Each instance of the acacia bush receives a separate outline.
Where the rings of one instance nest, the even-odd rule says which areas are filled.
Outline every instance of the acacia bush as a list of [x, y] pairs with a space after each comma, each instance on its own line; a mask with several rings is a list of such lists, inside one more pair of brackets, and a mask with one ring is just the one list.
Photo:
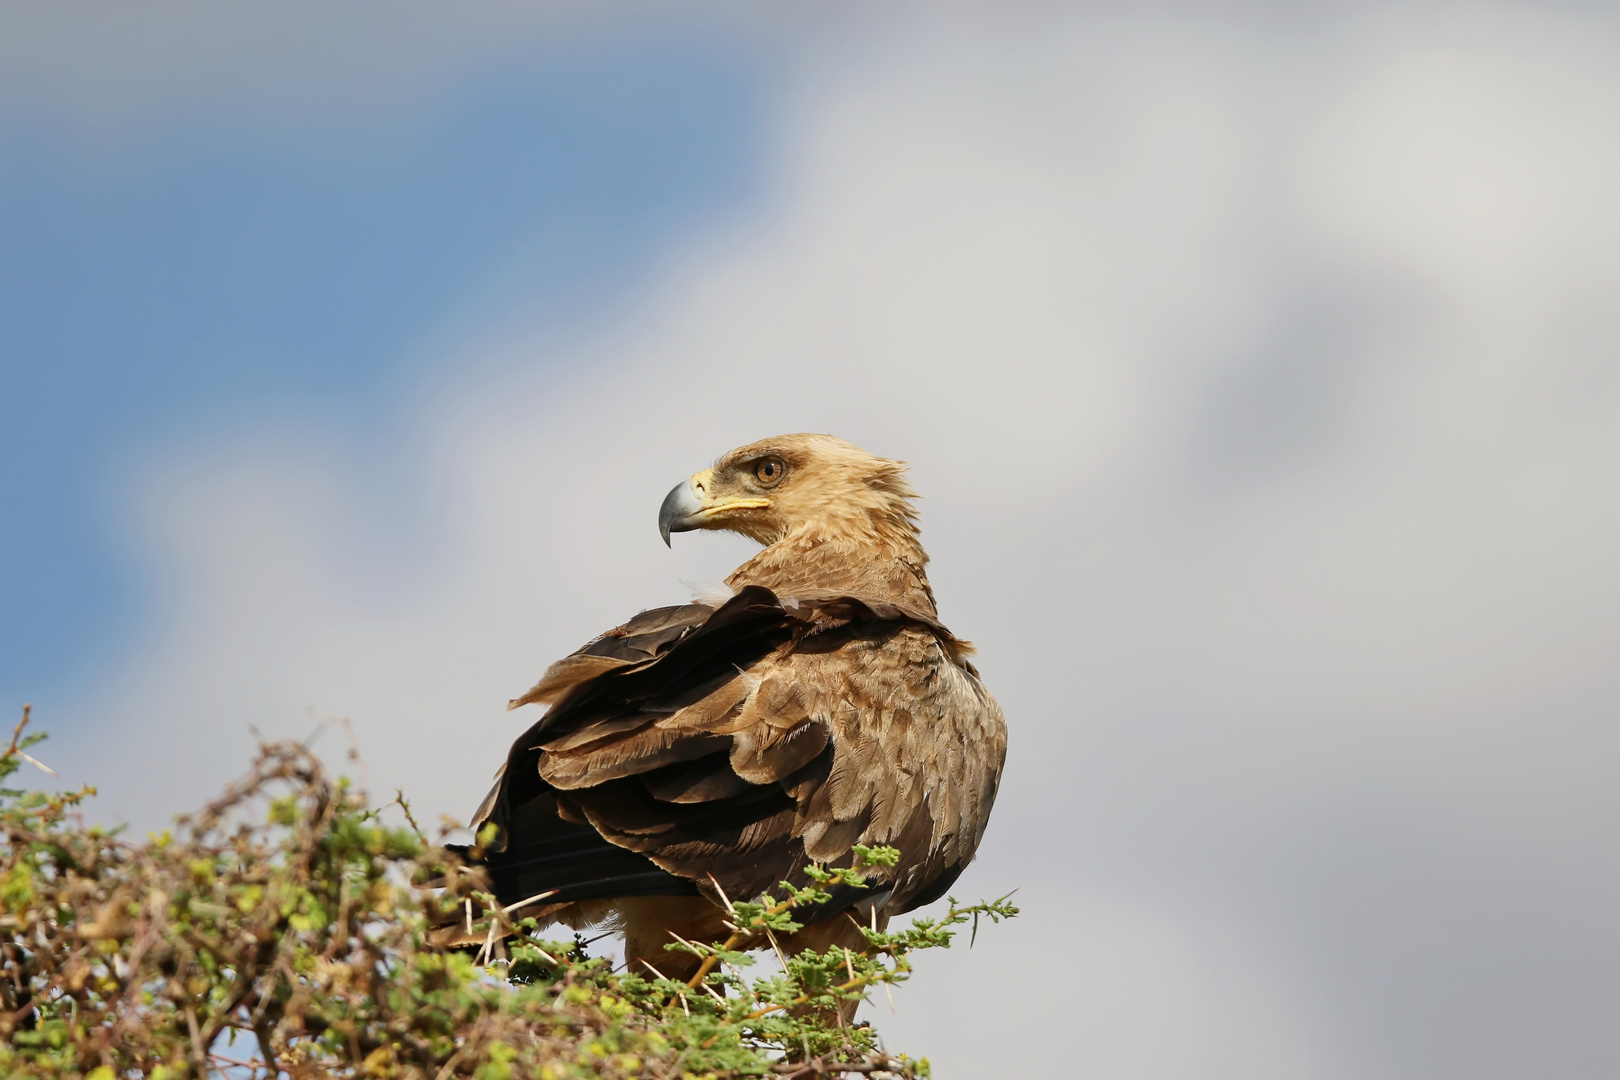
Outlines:
[[[721, 946], [672, 943], [705, 959], [692, 983], [642, 977], [589, 954], [585, 940], [545, 941], [533, 919], [514, 919], [496, 904], [481, 873], [423, 836], [403, 798], [378, 809], [298, 743], [263, 744], [249, 772], [204, 808], [140, 843], [82, 821], [90, 789], [56, 794], [6, 787], [42, 735], [26, 733], [26, 708], [0, 765], [0, 1076], [26, 1078], [208, 1077], [505, 1079], [579, 1077], [928, 1076], [928, 1061], [883, 1051], [871, 1026], [841, 1024], [837, 1005], [908, 977], [914, 951], [947, 946], [958, 927], [1017, 914], [1006, 900], [964, 906], [951, 899], [946, 915], [887, 932], [867, 929], [865, 948], [786, 956], [781, 973], [748, 978], [753, 956], [738, 949], [797, 929], [793, 911], [826, 895], [817, 885], [732, 904], [733, 937]], [[485, 935], [481, 950], [440, 950], [429, 945], [429, 929], [450, 919]], [[820, 871], [813, 879], [828, 887], [896, 857], [892, 849], [860, 849], [852, 867]]]

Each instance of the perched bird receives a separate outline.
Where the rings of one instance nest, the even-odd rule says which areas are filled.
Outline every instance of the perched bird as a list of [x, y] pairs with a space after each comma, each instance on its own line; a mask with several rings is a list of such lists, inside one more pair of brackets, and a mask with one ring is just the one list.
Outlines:
[[722, 897], [748, 900], [786, 880], [805, 885], [805, 865], [849, 866], [854, 844], [892, 846], [902, 853], [895, 867], [877, 873], [865, 889], [841, 888], [817, 911], [795, 913], [806, 928], [783, 943], [789, 949], [865, 944], [846, 913], [857, 907], [863, 925], [941, 898], [977, 851], [997, 789], [1007, 744], [1003, 714], [967, 659], [973, 649], [939, 622], [903, 463], [879, 458], [829, 435], [797, 434], [767, 439], [733, 450], [668, 493], [658, 516], [662, 535], [699, 529], [734, 530], [765, 545], [727, 579], [731, 599], [645, 611], [556, 663], [510, 708], [545, 703], [550, 709], [518, 738], [472, 825], [492, 837], [482, 855], [498, 898], [521, 916], [623, 930], [627, 963], [681, 979], [697, 969], [695, 957], [663, 948], [675, 935], [713, 942], [726, 937]]

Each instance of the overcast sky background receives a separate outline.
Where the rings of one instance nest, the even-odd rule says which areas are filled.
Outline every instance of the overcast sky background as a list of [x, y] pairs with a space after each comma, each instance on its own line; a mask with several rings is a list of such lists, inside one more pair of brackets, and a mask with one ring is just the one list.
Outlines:
[[523, 720], [503, 709], [554, 658], [642, 607], [679, 601], [747, 556], [747, 541], [707, 533], [658, 542], [655, 513], [667, 487], [736, 444], [783, 431], [823, 430], [913, 464], [943, 618], [982, 648], [982, 670], [1011, 721], [1009, 769], [984, 849], [958, 894], [1018, 893], [1026, 915], [922, 964], [919, 981], [870, 1013], [895, 1047], [932, 1056], [938, 1076], [1069, 1075], [1103, 1080], [1592, 1077], [1620, 1074], [1620, 363], [1620, 17], [1598, 4], [830, 6], [372, 5], [0, 7], [0, 691], [54, 733], [45, 760], [101, 787], [100, 814], [145, 828], [199, 802], [248, 760], [251, 734], [307, 735], [317, 713], [353, 718], [372, 792], [403, 787], [426, 814], [469, 812]]

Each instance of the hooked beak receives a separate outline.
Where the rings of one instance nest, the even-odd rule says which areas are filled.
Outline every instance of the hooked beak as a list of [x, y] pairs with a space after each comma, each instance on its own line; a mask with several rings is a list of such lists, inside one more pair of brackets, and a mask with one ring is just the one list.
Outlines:
[[713, 470], [705, 470], [676, 485], [665, 497], [659, 511], [659, 529], [666, 546], [670, 546], [670, 534], [708, 527], [720, 515], [733, 510], [769, 507], [770, 501], [763, 498], [736, 498], [714, 501], [710, 494], [713, 488]]
[[696, 519], [703, 509], [703, 501], [693, 488], [690, 478], [680, 482], [667, 494], [660, 507], [658, 522], [661, 536], [667, 546], [671, 546], [670, 533], [689, 531], [698, 527]]

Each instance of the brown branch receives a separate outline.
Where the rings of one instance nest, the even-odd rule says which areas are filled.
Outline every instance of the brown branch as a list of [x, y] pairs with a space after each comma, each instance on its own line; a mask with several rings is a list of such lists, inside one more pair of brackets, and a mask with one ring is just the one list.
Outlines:
[[9, 746], [4, 752], [0, 754], [0, 760], [18, 754], [20, 749], [19, 742], [23, 731], [30, 722], [31, 710], [31, 704], [24, 704], [22, 717], [14, 729]]

